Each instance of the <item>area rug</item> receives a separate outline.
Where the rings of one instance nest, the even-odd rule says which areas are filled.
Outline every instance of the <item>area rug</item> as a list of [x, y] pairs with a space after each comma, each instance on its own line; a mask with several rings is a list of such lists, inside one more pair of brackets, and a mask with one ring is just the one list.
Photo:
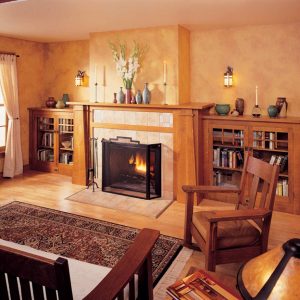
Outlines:
[[[135, 238], [140, 230], [134, 228], [63, 212], [15, 201], [4, 206], [0, 207], [0, 239], [14, 242], [23, 245], [29, 246], [33, 248], [90, 263], [112, 268], [124, 254]], [[170, 265], [182, 247], [181, 245], [182, 241], [178, 239], [161, 234], [152, 251], [152, 263], [154, 284], [155, 285]]]
[[88, 204], [119, 210], [127, 211], [128, 212], [142, 215], [153, 218], [158, 218], [167, 208], [174, 200], [156, 199], [148, 200], [135, 198], [126, 196], [103, 192], [99, 189], [96, 189], [94, 193], [91, 188], [89, 189], [85, 189], [65, 198], [67, 200]]

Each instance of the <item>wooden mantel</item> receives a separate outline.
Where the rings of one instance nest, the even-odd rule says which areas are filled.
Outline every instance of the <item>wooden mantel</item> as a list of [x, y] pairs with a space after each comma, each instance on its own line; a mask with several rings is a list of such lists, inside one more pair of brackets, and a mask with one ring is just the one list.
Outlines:
[[[138, 104], [123, 104], [105, 103], [83, 102], [69, 102], [68, 104], [73, 106], [74, 116], [74, 133], [75, 145], [74, 154], [73, 183], [87, 185], [86, 171], [88, 158], [87, 157], [88, 153], [87, 149], [88, 143], [88, 139], [90, 135], [89, 131], [98, 125], [93, 123], [92, 112], [97, 109], [108, 110], [164, 112], [168, 112], [173, 114], [173, 127], [167, 131], [173, 133], [174, 149], [174, 194], [176, 199], [181, 202], [185, 200], [181, 186], [187, 184], [199, 184], [203, 182], [202, 171], [201, 173], [203, 156], [202, 121], [203, 116], [208, 115], [208, 111], [215, 104], [211, 103], [189, 103], [177, 105], [170, 105], [152, 104], [148, 105]], [[124, 129], [130, 129], [130, 125], [118, 125]], [[159, 128], [150, 127], [149, 131], [158, 130]], [[146, 130], [145, 126], [140, 126], [140, 130]], [[107, 128], [111, 124], [105, 124]], [[82, 151], [84, 145], [85, 151]]]

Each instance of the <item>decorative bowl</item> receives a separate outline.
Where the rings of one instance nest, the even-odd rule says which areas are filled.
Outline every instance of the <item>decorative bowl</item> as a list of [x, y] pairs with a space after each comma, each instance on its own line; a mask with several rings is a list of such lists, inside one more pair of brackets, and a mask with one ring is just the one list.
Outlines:
[[70, 142], [72, 141], [64, 141], [60, 143], [64, 146], [62, 147], [69, 149], [70, 148], [72, 143]]
[[216, 104], [215, 107], [215, 109], [218, 115], [224, 116], [228, 114], [230, 110], [230, 104]]

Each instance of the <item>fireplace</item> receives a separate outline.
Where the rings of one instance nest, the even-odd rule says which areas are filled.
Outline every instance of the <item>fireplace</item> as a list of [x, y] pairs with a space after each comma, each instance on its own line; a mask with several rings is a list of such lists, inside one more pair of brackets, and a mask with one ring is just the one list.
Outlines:
[[125, 195], [145, 199], [151, 199], [161, 197], [161, 144], [142, 144], [138, 141], [135, 141], [130, 138], [124, 137], [118, 137], [115, 139], [102, 139], [102, 191]]

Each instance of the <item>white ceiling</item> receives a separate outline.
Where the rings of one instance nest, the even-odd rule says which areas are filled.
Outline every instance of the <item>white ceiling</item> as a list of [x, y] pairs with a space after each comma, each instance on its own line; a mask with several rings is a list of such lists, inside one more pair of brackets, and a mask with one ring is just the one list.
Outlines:
[[208, 29], [260, 24], [266, 24], [300, 22], [300, 0], [28, 0], [24, 1], [0, 4], [0, 35], [20, 38], [35, 41], [45, 42], [79, 40], [88, 39], [90, 32], [97, 32], [181, 24], [189, 29], [199, 28]]

